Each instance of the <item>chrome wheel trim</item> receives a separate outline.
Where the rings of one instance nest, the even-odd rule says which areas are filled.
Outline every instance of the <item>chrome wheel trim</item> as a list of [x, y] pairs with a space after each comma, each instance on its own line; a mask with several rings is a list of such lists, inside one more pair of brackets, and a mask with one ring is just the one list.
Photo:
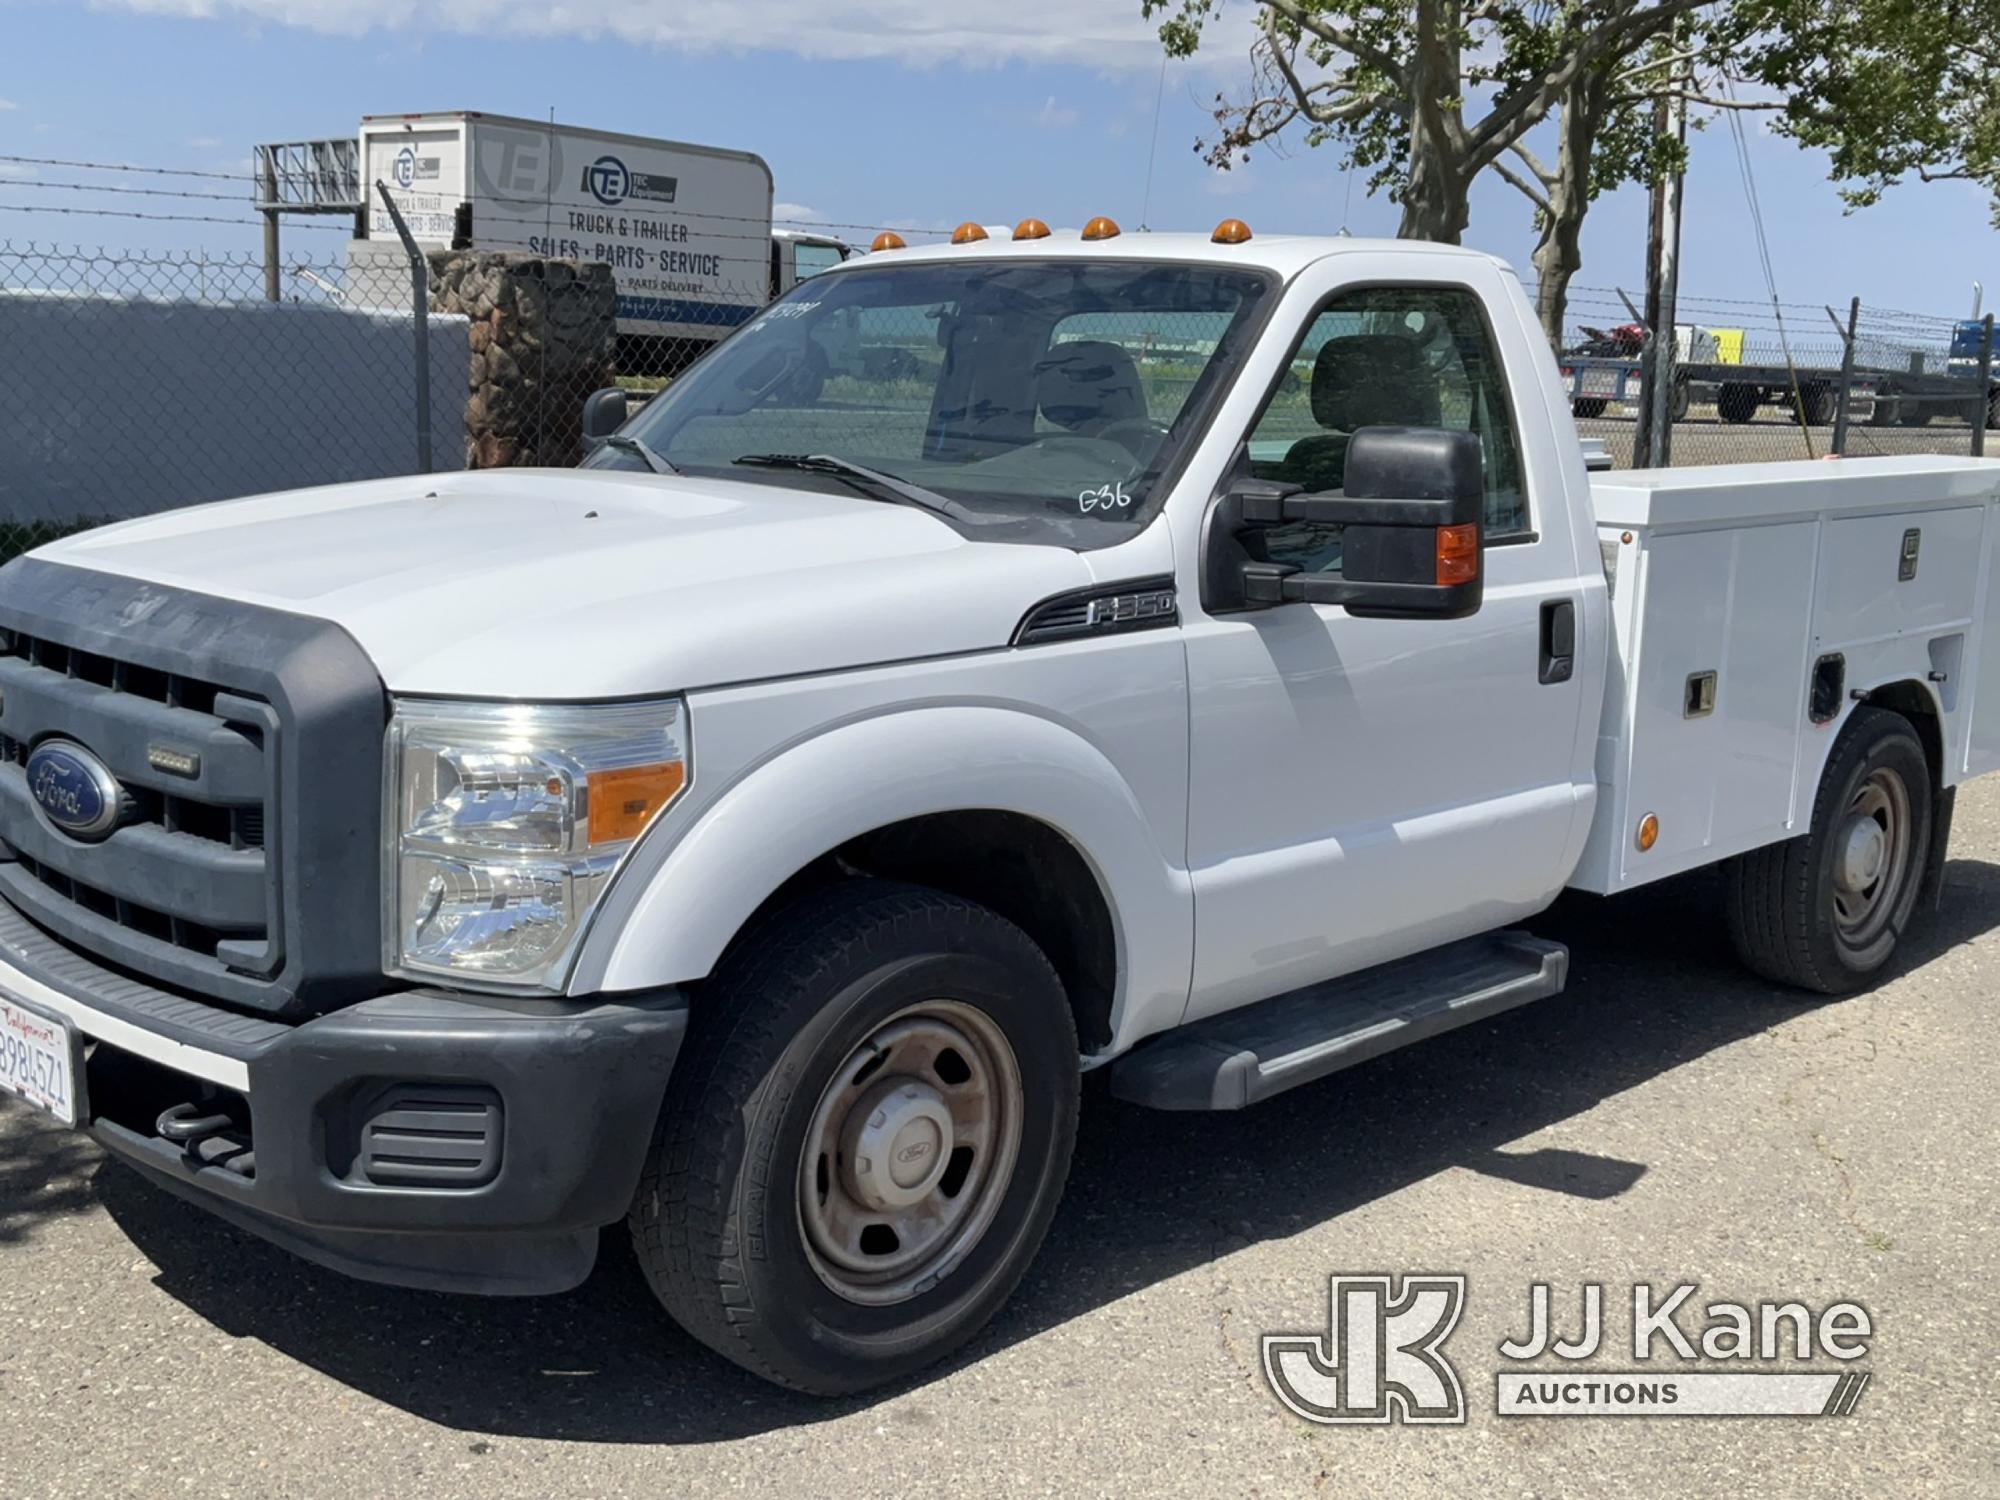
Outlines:
[[797, 1194], [803, 1245], [815, 1272], [832, 1291], [857, 1304], [888, 1305], [909, 1300], [933, 1287], [961, 1263], [991, 1225], [1011, 1182], [1019, 1151], [1025, 1101], [1017, 1058], [1003, 1032], [984, 1012], [961, 1002], [936, 998], [907, 1007], [878, 1024], [836, 1071], [814, 1110], [801, 1154]]
[[1841, 940], [1852, 948], [1864, 948], [1878, 939], [1891, 923], [1912, 866], [1913, 825], [1910, 793], [1901, 775], [1886, 767], [1877, 767], [1858, 786], [1834, 833], [1833, 902], [1834, 925]]

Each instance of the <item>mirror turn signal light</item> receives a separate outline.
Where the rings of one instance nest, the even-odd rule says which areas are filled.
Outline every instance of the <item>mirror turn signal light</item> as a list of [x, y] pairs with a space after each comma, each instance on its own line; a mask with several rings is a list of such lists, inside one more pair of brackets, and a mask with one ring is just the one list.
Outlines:
[[985, 240], [988, 236], [986, 229], [975, 221], [966, 221], [955, 229], [951, 237], [951, 244], [960, 245]]
[[906, 243], [901, 236], [892, 231], [885, 230], [878, 234], [871, 243], [871, 253], [906, 248]]
[[1211, 236], [1212, 242], [1220, 244], [1239, 244], [1252, 239], [1252, 232], [1246, 222], [1236, 218], [1222, 220], [1215, 228]]
[[1117, 237], [1121, 232], [1118, 225], [1108, 217], [1100, 215], [1090, 219], [1083, 228], [1081, 238], [1086, 241], [1095, 241]]
[[681, 762], [665, 762], [592, 772], [588, 777], [588, 836], [591, 845], [625, 841], [637, 838], [657, 815], [673, 801], [685, 785], [685, 765]]
[[1648, 812], [1641, 820], [1637, 827], [1635, 843], [1640, 852], [1647, 852], [1656, 844], [1659, 833], [1659, 820], [1656, 814]]
[[1435, 581], [1438, 586], [1454, 586], [1475, 582], [1479, 575], [1480, 543], [1478, 523], [1436, 527], [1435, 562]]
[[1020, 221], [1014, 229], [1012, 237], [1015, 241], [1032, 240], [1048, 237], [1051, 232], [1049, 227], [1044, 221], [1030, 217]]

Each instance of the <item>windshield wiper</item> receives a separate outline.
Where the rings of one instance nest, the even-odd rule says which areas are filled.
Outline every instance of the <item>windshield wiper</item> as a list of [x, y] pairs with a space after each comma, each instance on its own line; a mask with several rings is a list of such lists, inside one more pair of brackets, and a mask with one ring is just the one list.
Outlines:
[[626, 434], [615, 433], [605, 437], [602, 441], [603, 446], [634, 454], [641, 459], [652, 472], [663, 475], [674, 475], [680, 472], [673, 464], [640, 439]]
[[956, 519], [982, 519], [952, 499], [893, 475], [828, 454], [807, 455], [769, 453], [744, 455], [734, 460], [737, 465], [823, 473], [847, 480], [858, 488], [865, 487], [884, 497]]

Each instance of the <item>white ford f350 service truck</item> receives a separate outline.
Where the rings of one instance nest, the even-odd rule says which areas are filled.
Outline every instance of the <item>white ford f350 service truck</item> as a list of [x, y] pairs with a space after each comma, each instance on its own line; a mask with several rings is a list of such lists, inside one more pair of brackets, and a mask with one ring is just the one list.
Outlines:
[[227, 502], [63, 540], [0, 569], [0, 1077], [160, 1184], [311, 1259], [381, 1282], [509, 1294], [573, 1287], [621, 1218], [666, 1309], [701, 1340], [767, 1378], [818, 1393], [862, 1389], [934, 1361], [993, 1315], [1042, 1241], [1065, 1180], [1085, 1070], [1125, 1099], [1171, 1109], [1235, 1109], [1427, 1035], [1559, 992], [1566, 951], [1521, 929], [1567, 887], [1611, 894], [1704, 864], [1727, 863], [1728, 919], [1746, 962], [1771, 980], [1839, 993], [1882, 971], [1940, 871], [1956, 784], [2000, 765], [2000, 464], [1916, 457], [1587, 476], [1557, 367], [1512, 273], [1484, 254], [1410, 243], [1043, 231], [916, 249], [889, 245], [782, 298], [627, 423], [616, 391], [592, 397], [584, 467], [414, 477]]

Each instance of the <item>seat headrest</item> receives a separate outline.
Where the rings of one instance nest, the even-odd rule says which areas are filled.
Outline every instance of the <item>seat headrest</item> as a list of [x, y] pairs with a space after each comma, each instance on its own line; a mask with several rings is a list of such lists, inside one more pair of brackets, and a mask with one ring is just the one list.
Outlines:
[[1147, 405], [1134, 360], [1125, 348], [1108, 341], [1084, 340], [1053, 345], [1037, 364], [1037, 401], [1043, 415], [1054, 424], [1075, 431], [1099, 428], [1114, 422], [1147, 416]]
[[1318, 425], [1349, 434], [1365, 426], [1390, 425], [1436, 427], [1441, 419], [1438, 378], [1427, 367], [1416, 340], [1397, 334], [1359, 334], [1329, 340], [1315, 359], [1310, 392], [1311, 411]]

